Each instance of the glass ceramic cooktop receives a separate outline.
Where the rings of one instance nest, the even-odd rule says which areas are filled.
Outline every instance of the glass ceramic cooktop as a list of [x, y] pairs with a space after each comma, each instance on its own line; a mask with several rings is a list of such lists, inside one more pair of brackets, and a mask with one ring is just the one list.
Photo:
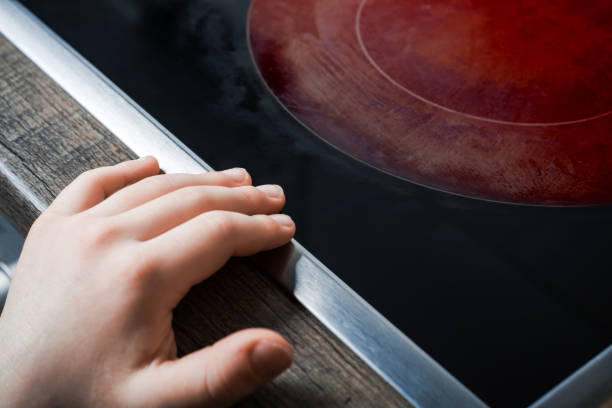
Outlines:
[[[353, 151], [337, 142], [349, 155], [333, 148], [295, 120], [278, 101], [287, 104], [285, 83], [296, 89], [309, 89], [309, 103], [286, 107], [321, 134], [333, 134], [330, 118], [317, 122], [319, 101], [314, 100], [317, 76], [294, 77], [294, 82], [274, 82], [275, 74], [297, 74], [302, 71], [264, 71], [265, 84], [249, 51], [247, 31], [249, 0], [100, 0], [96, 2], [72, 0], [26, 0], [24, 4], [216, 170], [240, 165], [250, 170], [256, 183], [283, 184], [288, 198], [286, 211], [298, 222], [297, 239], [334, 272], [478, 396], [492, 406], [517, 406], [531, 403], [612, 343], [612, 288], [612, 206], [606, 205], [587, 207], [537, 207], [493, 203], [444, 193], [395, 177], [355, 159], [353, 155], [380, 168], [376, 150]], [[362, 8], [364, 27], [374, 27], [362, 41], [383, 71], [416, 94], [460, 113], [522, 123], [588, 118], [610, 107], [599, 100], [570, 113], [546, 108], [546, 94], [531, 112], [467, 106], [448, 92], [430, 94], [413, 77], [403, 78], [387, 54], [376, 54], [377, 19], [367, 7], [385, 7], [386, 1], [351, 1], [332, 7], [316, 7], [316, 22], [304, 19], [299, 29], [308, 32], [312, 41], [321, 40], [324, 27], [332, 37], [334, 25], [322, 27], [315, 24], [336, 12], [340, 15], [344, 5]], [[290, 62], [299, 67], [312, 63], [312, 52], [304, 44], [294, 43]], [[357, 81], [353, 77], [344, 93], [334, 91], [337, 104], [326, 100], [325, 109], [342, 108], [346, 98], [356, 98], [351, 83], [365, 83], [370, 76]], [[403, 177], [454, 192], [448, 179]], [[279, 49], [263, 48], [259, 41], [257, 58], [273, 57]], [[370, 122], [370, 132], [386, 128], [385, 115]], [[388, 111], [389, 117], [407, 113], [402, 106]], [[471, 195], [492, 197], [468, 188], [456, 188]], [[486, 98], [496, 98], [495, 89], [488, 87]], [[588, 197], [601, 201], [610, 191]], [[427, 123], [418, 123], [421, 133], [427, 135]], [[503, 126], [499, 123], [481, 122], [482, 126]], [[265, 36], [261, 23], [253, 29]], [[389, 29], [404, 30], [397, 21]], [[409, 154], [413, 147], [399, 146]], [[332, 95], [323, 89], [319, 95]]]

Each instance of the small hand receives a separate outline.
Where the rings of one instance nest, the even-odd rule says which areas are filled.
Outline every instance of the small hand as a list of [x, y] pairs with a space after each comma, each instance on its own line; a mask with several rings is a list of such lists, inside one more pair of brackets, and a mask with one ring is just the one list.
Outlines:
[[233, 256], [246, 256], [288, 243], [296, 230], [290, 217], [277, 214], [284, 205], [284, 195], [279, 186], [252, 187], [249, 174], [241, 169], [197, 175], [160, 175], [157, 161], [151, 157], [86, 172], [67, 187], [33, 225], [25, 243], [0, 323], [0, 396], [10, 406], [226, 406], [246, 396], [288, 367], [292, 359], [292, 348], [279, 334], [263, 329], [250, 329], [233, 334], [211, 346], [178, 359], [172, 324], [172, 311], [192, 286], [209, 277]]

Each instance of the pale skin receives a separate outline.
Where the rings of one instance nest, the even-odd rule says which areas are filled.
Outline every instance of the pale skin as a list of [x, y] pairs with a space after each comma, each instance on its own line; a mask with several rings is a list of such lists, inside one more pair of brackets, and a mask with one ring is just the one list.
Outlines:
[[284, 206], [285, 198], [281, 188], [273, 185], [253, 187], [248, 173], [242, 169], [196, 175], [159, 175], [159, 166], [155, 158], [144, 158], [86, 172], [67, 187], [33, 225], [26, 240], [0, 323], [0, 394], [3, 406], [20, 406], [225, 407], [245, 397], [289, 367], [292, 360], [292, 347], [279, 334], [265, 329], [249, 329], [235, 333], [202, 350], [177, 359], [176, 343], [171, 323], [173, 310], [192, 286], [208, 278], [233, 256], [245, 256], [284, 245], [294, 236], [295, 226], [290, 217], [278, 213]]

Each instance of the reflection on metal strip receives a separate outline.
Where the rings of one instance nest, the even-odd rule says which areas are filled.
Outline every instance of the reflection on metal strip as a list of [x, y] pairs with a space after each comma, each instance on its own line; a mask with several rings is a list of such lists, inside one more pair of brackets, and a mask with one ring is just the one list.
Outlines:
[[0, 172], [22, 195], [22, 196], [32, 204], [38, 212], [43, 212], [47, 207], [47, 205], [23, 183], [19, 177], [4, 163], [0, 160]]
[[[415, 405], [425, 407], [451, 406], [456, 407], [484, 407], [480, 400], [354, 292], [299, 244], [294, 241], [288, 248], [287, 262], [281, 264], [276, 272], [294, 294], [299, 301], [399, 392]], [[139, 156], [150, 155], [157, 157], [163, 170], [170, 173], [182, 172], [197, 173], [212, 169], [144, 111], [134, 102], [15, 0], [0, 0], [0, 31], [26, 55], [97, 119]]]
[[590, 407], [603, 407], [612, 402], [612, 382], [611, 378], [612, 370], [612, 346], [610, 346], [596, 357], [544, 396], [529, 408], [533, 408]]

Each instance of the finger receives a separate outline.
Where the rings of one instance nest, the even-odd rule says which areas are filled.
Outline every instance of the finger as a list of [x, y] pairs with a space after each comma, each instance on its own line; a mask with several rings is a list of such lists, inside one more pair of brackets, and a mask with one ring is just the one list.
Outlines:
[[226, 407], [244, 398], [284, 371], [292, 364], [293, 352], [287, 341], [274, 332], [263, 329], [250, 329], [235, 333], [208, 347], [188, 355], [178, 360], [171, 361], [147, 368], [135, 375], [126, 393], [144, 400], [134, 401], [136, 405], [151, 406], [176, 406]]
[[202, 214], [183, 224], [143, 244], [143, 253], [157, 265], [156, 270], [173, 290], [164, 292], [178, 298], [168, 299], [172, 304], [177, 303], [190, 287], [207, 278], [227, 262], [231, 256], [246, 256], [281, 246], [289, 242], [295, 232], [295, 225], [289, 216], [279, 214], [250, 216], [234, 212], [220, 211], [211, 211]]
[[260, 187], [245, 186], [232, 188], [215, 186], [193, 186], [184, 188], [165, 195], [131, 210], [114, 217], [114, 220], [128, 232], [132, 238], [143, 241], [153, 238], [207, 211], [220, 210], [243, 213], [248, 215], [261, 214], [270, 214], [279, 212], [284, 205], [285, 197], [281, 186], [265, 185]]
[[159, 173], [159, 165], [156, 159], [151, 157], [145, 157], [141, 159], [123, 162], [113, 166], [103, 167], [87, 171], [79, 176], [60, 193], [49, 209], [66, 214], [75, 214], [86, 210], [101, 202], [117, 191], [142, 179]]
[[251, 177], [245, 169], [237, 168], [219, 172], [212, 172], [200, 174], [176, 174], [160, 175], [143, 180], [115, 194], [95, 207], [91, 209], [92, 214], [99, 216], [108, 216], [117, 214], [128, 211], [141, 205], [171, 192], [190, 186], [198, 186], [215, 185], [229, 187], [242, 186], [251, 184]]

